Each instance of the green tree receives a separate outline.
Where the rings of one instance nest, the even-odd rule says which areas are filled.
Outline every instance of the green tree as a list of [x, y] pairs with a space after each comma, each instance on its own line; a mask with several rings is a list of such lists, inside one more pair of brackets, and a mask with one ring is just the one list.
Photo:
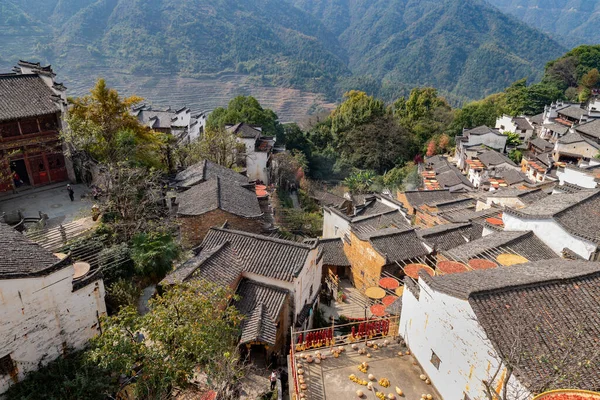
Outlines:
[[278, 117], [272, 110], [263, 108], [255, 98], [251, 96], [238, 96], [231, 100], [226, 108], [220, 107], [215, 109], [209, 116], [207, 120], [207, 128], [215, 130], [222, 128], [228, 124], [234, 125], [241, 122], [262, 127], [262, 131], [265, 135], [276, 136], [278, 141], [284, 141], [283, 128], [279, 122]]
[[10, 387], [6, 394], [6, 399], [21, 400], [43, 399], [52, 400], [69, 400], [73, 399], [104, 400], [111, 397], [118, 389], [118, 383], [116, 378], [109, 370], [92, 363], [86, 362], [85, 352], [79, 351], [58, 358], [36, 371], [28, 373], [24, 380]]
[[384, 102], [371, 96], [368, 96], [365, 92], [357, 91], [351, 91], [344, 94], [343, 101], [331, 114], [331, 128], [334, 135], [340, 135], [340, 133], [370, 122], [385, 115], [387, 111]]
[[285, 145], [286, 149], [291, 151], [295, 150], [301, 152], [308, 157], [310, 157], [312, 153], [312, 148], [313, 146], [309, 139], [307, 134], [295, 123], [285, 124], [283, 127], [284, 131]]
[[236, 136], [232, 134], [222, 127], [213, 128], [208, 126], [202, 138], [180, 148], [178, 152], [179, 163], [183, 166], [188, 166], [203, 160], [208, 160], [228, 168], [234, 168], [239, 159], [239, 155], [245, 152], [245, 147], [243, 143], [239, 143]]
[[103, 79], [99, 79], [89, 95], [69, 99], [70, 108], [67, 123], [68, 127], [62, 135], [72, 152], [85, 151], [100, 162], [111, 163], [127, 160], [157, 167], [163, 166], [161, 158], [162, 145], [165, 139], [162, 134], [158, 134], [142, 124], [129, 111], [132, 106], [141, 102], [142, 98], [135, 96], [121, 98], [116, 90], [108, 87]]
[[517, 164], [520, 164], [523, 157], [523, 152], [517, 149], [514, 149], [509, 152], [508, 156], [511, 160]]
[[399, 166], [392, 169], [386, 173], [383, 177], [383, 183], [387, 188], [392, 189], [404, 190], [405, 183], [407, 178], [413, 171], [417, 170], [417, 166], [412, 162], [408, 162], [403, 166]]
[[140, 233], [133, 237], [133, 243], [131, 255], [137, 271], [139, 275], [149, 277], [156, 281], [162, 279], [172, 268], [173, 262], [180, 255], [181, 249], [170, 232], [162, 231], [153, 231]]
[[424, 88], [416, 88], [412, 90], [408, 99], [402, 97], [395, 101], [393, 107], [394, 114], [398, 119], [402, 125], [408, 128], [412, 128], [421, 121], [432, 120], [437, 120], [440, 116], [444, 119], [448, 118], [448, 115], [437, 115], [442, 114], [440, 111], [450, 112], [451, 108], [444, 98], [440, 97], [436, 89], [428, 87]]
[[426, 144], [432, 137], [442, 134], [447, 130], [453, 119], [452, 109], [445, 99], [439, 96], [437, 91], [433, 88], [416, 88], [412, 90], [408, 99], [401, 97], [394, 103], [393, 108], [394, 115], [400, 126], [410, 131], [412, 145], [409, 152], [413, 154], [417, 154], [422, 151]]
[[506, 144], [509, 146], [518, 146], [522, 144], [522, 142], [519, 134], [511, 132], [507, 132], [506, 134], [507, 138]]
[[525, 115], [534, 115], [543, 111], [545, 105], [564, 97], [564, 92], [554, 86], [542, 83], [536, 84], [529, 86], [526, 85], [526, 78], [513, 83], [510, 87], [506, 89], [504, 100], [502, 106], [503, 112], [512, 116]]
[[100, 204], [103, 222], [105, 222], [111, 235], [110, 240], [116, 243], [128, 242], [132, 237], [141, 232], [147, 231], [154, 222], [160, 221], [167, 216], [167, 209], [163, 206], [164, 196], [164, 189], [162, 181], [162, 175], [158, 170], [132, 167], [123, 161], [110, 166], [102, 176], [100, 184], [106, 191], [106, 200]]
[[150, 399], [162, 399], [170, 397], [173, 387], [185, 388], [190, 385], [190, 380], [196, 376], [206, 376], [204, 384], [217, 392], [221, 399], [235, 399], [234, 390], [245, 371], [240, 362], [237, 347], [242, 316], [234, 306], [229, 304], [234, 295], [227, 289], [204, 281], [196, 281], [187, 284], [177, 285], [149, 301], [150, 312], [140, 317], [133, 307], [125, 307], [116, 315], [102, 320], [103, 333], [94, 339], [88, 354], [89, 360], [100, 367], [135, 379], [132, 386], [137, 398]]
[[489, 96], [482, 100], [466, 104], [463, 108], [455, 111], [453, 120], [449, 127], [448, 132], [453, 136], [461, 134], [464, 128], [472, 128], [483, 125], [493, 127], [497, 118], [502, 115], [503, 111], [500, 103], [504, 101], [505, 93], [498, 93]]
[[355, 127], [340, 135], [340, 139], [337, 144], [339, 155], [337, 168], [343, 169], [342, 165], [346, 164], [354, 168], [373, 170], [381, 174], [394, 167], [398, 162], [405, 161], [411, 157], [410, 150], [410, 132], [399, 125], [391, 116], [385, 115], [365, 124]]
[[368, 193], [370, 189], [374, 182], [376, 175], [374, 171], [370, 170], [357, 170], [352, 173], [344, 180], [344, 184], [347, 186], [350, 193], [355, 194], [361, 194]]
[[581, 82], [582, 86], [587, 87], [585, 88], [591, 89], [596, 87], [600, 79], [600, 74], [597, 68], [594, 68], [590, 70], [582, 77]]

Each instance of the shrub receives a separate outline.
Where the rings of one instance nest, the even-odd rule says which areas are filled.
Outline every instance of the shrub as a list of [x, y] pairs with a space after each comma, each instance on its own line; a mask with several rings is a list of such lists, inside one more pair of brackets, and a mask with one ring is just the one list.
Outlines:
[[181, 249], [174, 239], [173, 235], [167, 232], [150, 232], [148, 233], [142, 233], [135, 235], [133, 239], [132, 258], [135, 264], [136, 272], [140, 275], [155, 280], [160, 280], [171, 270], [173, 261], [179, 256]]
[[111, 376], [110, 371], [101, 368], [85, 361], [84, 352], [75, 352], [65, 357], [61, 357], [38, 370], [28, 374], [24, 380], [12, 386], [6, 394], [7, 399], [20, 400], [64, 400], [80, 399], [93, 400], [104, 400], [117, 391], [118, 385], [115, 377]]

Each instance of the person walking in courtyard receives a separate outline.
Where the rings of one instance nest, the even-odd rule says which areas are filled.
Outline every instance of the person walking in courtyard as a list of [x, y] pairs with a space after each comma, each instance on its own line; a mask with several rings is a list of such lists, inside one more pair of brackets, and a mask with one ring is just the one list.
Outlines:
[[277, 372], [274, 370], [273, 370], [270, 376], [270, 388], [272, 392], [275, 388], [277, 380]]
[[73, 202], [74, 200], [74, 191], [70, 184], [68, 184], [67, 187], [68, 194], [71, 201]]

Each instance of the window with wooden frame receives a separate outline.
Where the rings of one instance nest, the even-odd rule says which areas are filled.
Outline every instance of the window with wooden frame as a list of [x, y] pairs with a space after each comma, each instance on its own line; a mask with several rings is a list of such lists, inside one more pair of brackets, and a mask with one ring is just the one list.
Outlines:
[[40, 126], [42, 131], [51, 131], [58, 130], [58, 125], [56, 117], [56, 115], [47, 115], [39, 117], [39, 124]]
[[21, 130], [24, 135], [29, 134], [38, 133], [39, 131], [37, 120], [35, 118], [33, 119], [29, 119], [20, 121]]
[[18, 123], [15, 121], [10, 122], [0, 123], [0, 136], [5, 138], [19, 136], [20, 134]]

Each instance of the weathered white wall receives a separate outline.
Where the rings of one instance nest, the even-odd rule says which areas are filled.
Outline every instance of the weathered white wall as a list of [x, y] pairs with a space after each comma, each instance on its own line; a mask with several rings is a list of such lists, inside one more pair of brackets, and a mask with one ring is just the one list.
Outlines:
[[533, 231], [537, 237], [555, 252], [560, 255], [565, 246], [587, 260], [596, 249], [596, 245], [591, 242], [572, 235], [563, 228], [552, 218], [546, 219], [523, 219], [505, 212], [503, 215], [503, 220], [506, 231]]
[[554, 151], [553, 152], [554, 159], [558, 159], [558, 153], [564, 152], [569, 153], [575, 154], [591, 158], [597, 155], [599, 150], [586, 142], [583, 141], [570, 144], [563, 144], [559, 142], [556, 142]]
[[[295, 323], [298, 315], [306, 303], [311, 303], [319, 293], [320, 289], [322, 272], [322, 259], [318, 264], [316, 261], [319, 249], [315, 247], [310, 253], [305, 262], [302, 269], [296, 278], [291, 282], [281, 280], [267, 277], [246, 271], [242, 272], [242, 276], [248, 279], [268, 285], [278, 287], [286, 290], [290, 292], [292, 304], [294, 308], [294, 317], [292, 322]], [[312, 287], [312, 295], [311, 292], [311, 285]]]
[[[464, 398], [465, 393], [473, 400], [486, 398], [482, 381], [489, 380], [498, 367], [500, 360], [482, 328], [476, 320], [476, 316], [468, 302], [434, 290], [419, 280], [421, 288], [419, 300], [408, 290], [404, 290], [402, 301], [402, 310], [400, 324], [400, 332], [411, 351], [443, 398], [449, 400], [460, 400]], [[515, 380], [511, 379], [509, 393], [522, 393], [525, 389]], [[439, 370], [431, 363], [432, 351], [441, 359]]]
[[481, 170], [469, 169], [468, 174], [468, 178], [475, 188], [479, 188], [481, 181], [482, 172]]
[[597, 184], [595, 178], [592, 174], [588, 174], [580, 170], [577, 170], [566, 167], [557, 171], [557, 176], [562, 186], [565, 182], [588, 188], [596, 188]]
[[345, 219], [336, 213], [324, 208], [323, 211], [324, 216], [323, 223], [323, 231], [322, 238], [333, 238], [337, 237], [342, 238], [349, 229], [349, 221]]
[[[104, 298], [105, 292], [102, 280], [98, 280], [74, 292], [72, 285], [73, 267], [69, 266], [44, 277], [37, 278], [0, 280], [0, 358], [10, 354], [18, 370], [17, 379], [21, 380], [26, 373], [37, 369], [39, 364], [44, 365], [55, 359], [68, 349], [81, 349], [94, 336], [99, 333], [99, 316], [106, 313]], [[11, 376], [0, 376], [0, 394], [5, 392], [13, 382]]]
[[250, 180], [258, 180], [262, 182], [266, 185], [270, 184], [269, 183], [269, 175], [267, 165], [269, 153], [265, 152], [253, 152], [247, 154], [246, 159], [247, 175]]
[[299, 274], [294, 283], [295, 300], [295, 311], [294, 324], [298, 314], [306, 304], [312, 303], [320, 291], [320, 287], [322, 279], [322, 258], [317, 264], [316, 260], [319, 249], [315, 247], [310, 253], [301, 272]]

